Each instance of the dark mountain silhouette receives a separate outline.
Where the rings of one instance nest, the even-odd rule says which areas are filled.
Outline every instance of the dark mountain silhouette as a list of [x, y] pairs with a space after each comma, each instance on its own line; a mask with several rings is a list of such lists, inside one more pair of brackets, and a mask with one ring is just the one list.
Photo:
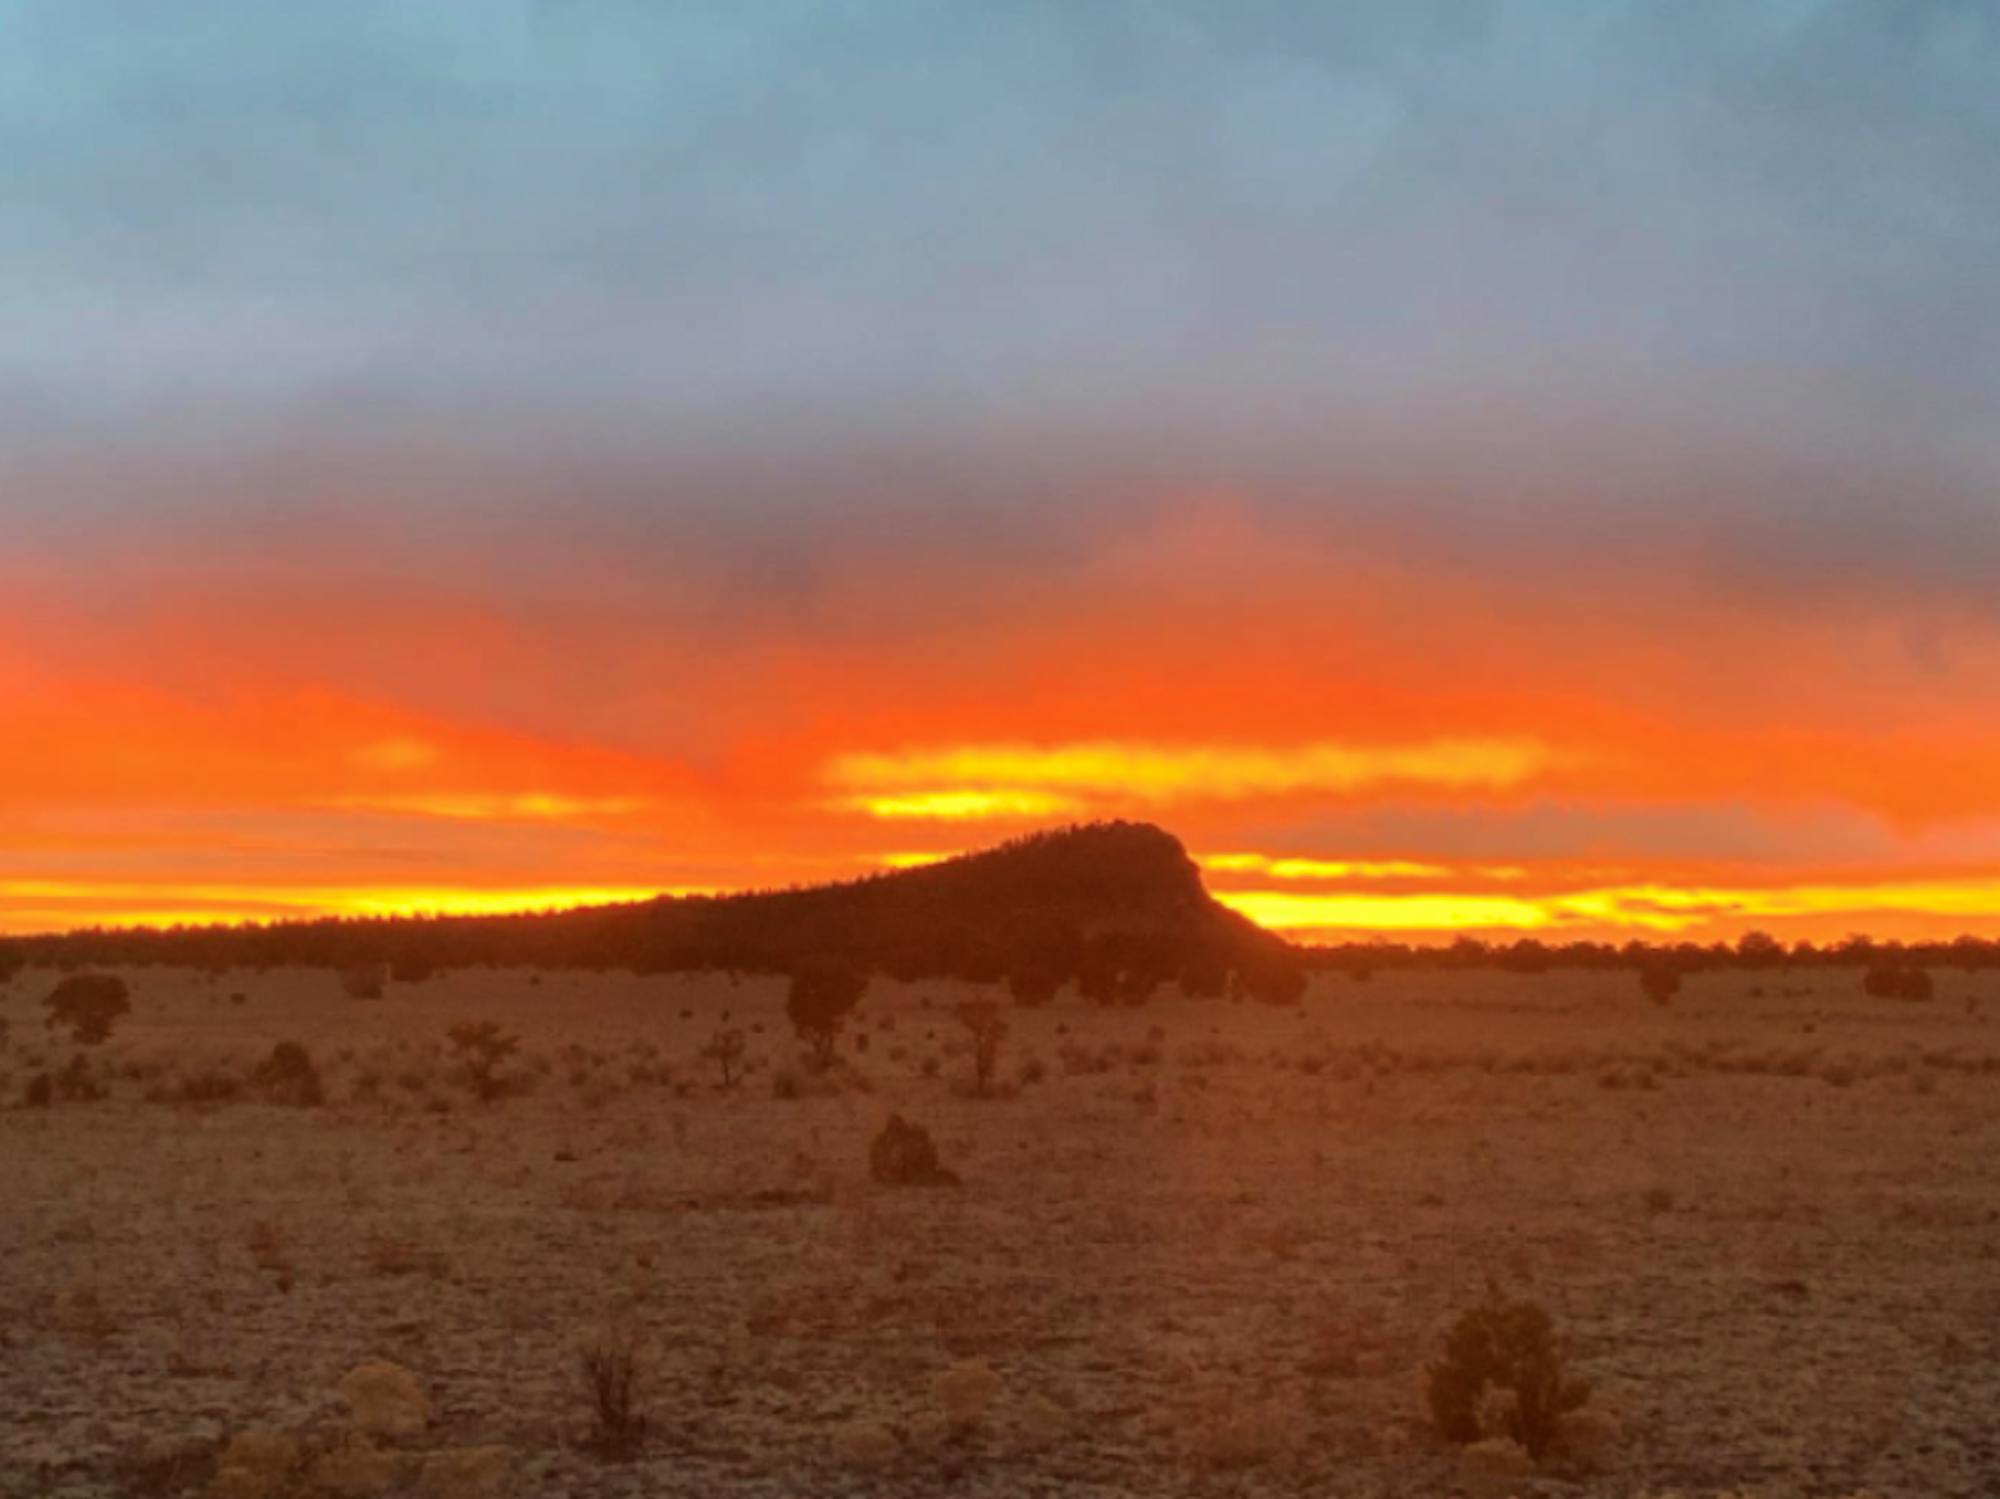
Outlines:
[[1161, 982], [1181, 981], [1197, 992], [1219, 992], [1229, 974], [1255, 976], [1290, 963], [1290, 947], [1212, 899], [1180, 841], [1157, 826], [1109, 821], [1040, 833], [926, 866], [829, 885], [711, 897], [685, 897], [533, 915], [313, 921], [252, 926], [77, 933], [16, 941], [18, 957], [41, 963], [253, 965], [389, 963], [412, 974], [435, 968], [526, 964], [662, 972], [716, 969], [785, 973], [806, 962], [834, 960], [904, 978], [1009, 979], [1029, 1001], [1069, 979], [1101, 998], [1136, 995]]

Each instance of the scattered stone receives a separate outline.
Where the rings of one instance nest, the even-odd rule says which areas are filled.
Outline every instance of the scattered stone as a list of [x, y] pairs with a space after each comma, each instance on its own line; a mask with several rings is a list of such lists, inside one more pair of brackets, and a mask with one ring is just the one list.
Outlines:
[[341, 1380], [337, 1391], [348, 1410], [351, 1423], [357, 1431], [373, 1436], [402, 1437], [420, 1434], [430, 1420], [430, 1405], [414, 1375], [408, 1369], [385, 1360], [359, 1364]]
[[1460, 1478], [1471, 1493], [1496, 1499], [1512, 1494], [1521, 1482], [1533, 1473], [1533, 1464], [1526, 1451], [1518, 1443], [1506, 1438], [1490, 1438], [1465, 1446], [1460, 1453], [1459, 1466]]
[[940, 1373], [933, 1382], [933, 1393], [946, 1419], [954, 1428], [963, 1429], [972, 1426], [980, 1419], [1000, 1388], [1000, 1379], [985, 1360], [968, 1360], [953, 1365]]

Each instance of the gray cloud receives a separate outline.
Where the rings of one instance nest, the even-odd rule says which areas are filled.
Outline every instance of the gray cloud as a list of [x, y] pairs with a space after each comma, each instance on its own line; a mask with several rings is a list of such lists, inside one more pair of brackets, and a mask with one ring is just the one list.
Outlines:
[[562, 510], [571, 535], [654, 535], [768, 568], [808, 568], [817, 548], [894, 537], [977, 554], [1075, 548], [1075, 509], [1161, 485], [1236, 484], [1306, 525], [1545, 563], [1661, 548], [1718, 576], [1805, 589], [1895, 577], [1970, 594], [2000, 556], [1990, 415], [2000, 394], [2000, 28], [1982, 8], [1940, 3], [1721, 3], [901, 5], [359, 4], [328, 8], [38, 0], [0, 17], [0, 306], [4, 509], [42, 528], [283, 520], [352, 501], [354, 475], [392, 490], [415, 530]]

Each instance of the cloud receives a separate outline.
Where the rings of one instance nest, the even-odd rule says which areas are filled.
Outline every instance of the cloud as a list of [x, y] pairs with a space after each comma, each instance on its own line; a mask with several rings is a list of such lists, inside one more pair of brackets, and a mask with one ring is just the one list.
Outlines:
[[1094, 803], [1143, 806], [1207, 800], [1231, 801], [1312, 793], [1341, 796], [1386, 786], [1422, 786], [1469, 790], [1518, 787], [1563, 758], [1534, 741], [1464, 739], [1397, 745], [1355, 745], [1327, 742], [1272, 748], [1245, 745], [1155, 744], [1103, 741], [1048, 745], [976, 744], [888, 753], [850, 752], [834, 756], [820, 772], [825, 783], [848, 794], [847, 803], [881, 816], [927, 815], [992, 816], [1083, 810]]

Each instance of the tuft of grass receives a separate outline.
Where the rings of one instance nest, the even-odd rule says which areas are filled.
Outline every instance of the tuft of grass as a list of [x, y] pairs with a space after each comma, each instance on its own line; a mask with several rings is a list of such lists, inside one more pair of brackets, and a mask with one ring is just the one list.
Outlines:
[[629, 1461], [636, 1456], [644, 1442], [646, 1421], [637, 1404], [641, 1370], [636, 1346], [627, 1336], [605, 1335], [582, 1350], [578, 1364], [594, 1422], [586, 1447], [608, 1461]]

